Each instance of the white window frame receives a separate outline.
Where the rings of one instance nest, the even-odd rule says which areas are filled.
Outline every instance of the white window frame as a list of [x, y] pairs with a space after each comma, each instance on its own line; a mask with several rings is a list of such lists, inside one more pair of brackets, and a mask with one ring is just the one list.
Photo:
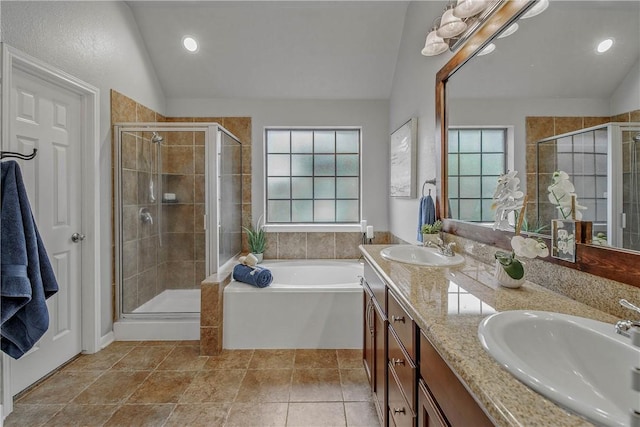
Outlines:
[[[359, 221], [363, 219], [363, 131], [362, 126], [264, 126], [263, 131], [263, 172], [262, 176], [263, 182], [263, 214], [265, 219], [264, 228], [267, 232], [361, 232], [361, 226]], [[360, 217], [358, 223], [271, 223], [267, 222], [267, 159], [267, 132], [270, 130], [286, 130], [290, 131], [303, 130], [313, 131], [316, 130], [358, 130], [360, 135], [359, 146], [359, 205]]]

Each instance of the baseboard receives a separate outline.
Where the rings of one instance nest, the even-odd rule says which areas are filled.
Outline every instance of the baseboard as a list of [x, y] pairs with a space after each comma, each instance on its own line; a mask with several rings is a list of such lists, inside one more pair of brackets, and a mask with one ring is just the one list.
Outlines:
[[111, 331], [101, 337], [100, 342], [100, 349], [103, 349], [113, 342], [115, 341], [115, 335], [113, 331]]

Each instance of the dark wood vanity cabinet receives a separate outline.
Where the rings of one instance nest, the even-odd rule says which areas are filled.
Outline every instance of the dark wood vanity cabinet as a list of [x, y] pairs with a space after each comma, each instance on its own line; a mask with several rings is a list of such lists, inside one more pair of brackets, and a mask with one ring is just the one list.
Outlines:
[[363, 282], [364, 305], [363, 358], [364, 366], [367, 373], [379, 417], [383, 426], [387, 427], [387, 374], [386, 370], [387, 360], [387, 322], [386, 311], [387, 289], [386, 285], [369, 264], [365, 264], [365, 276]]
[[369, 264], [365, 263], [363, 286], [364, 292], [364, 335], [363, 360], [382, 427], [463, 427], [472, 426], [477, 427], [492, 426], [491, 421], [416, 324], [393, 291], [389, 289], [384, 281]]

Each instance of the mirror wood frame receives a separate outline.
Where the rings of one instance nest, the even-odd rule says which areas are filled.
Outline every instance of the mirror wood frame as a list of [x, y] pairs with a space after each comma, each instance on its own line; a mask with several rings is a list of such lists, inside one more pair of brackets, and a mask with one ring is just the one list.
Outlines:
[[[448, 174], [447, 161], [448, 113], [446, 98], [447, 83], [451, 76], [504, 29], [519, 18], [535, 2], [531, 0], [502, 0], [502, 4], [467, 41], [461, 48], [439, 71], [436, 76], [435, 95], [435, 125], [436, 153], [439, 158], [439, 181], [437, 185], [437, 202], [439, 215], [443, 222], [443, 230], [448, 233], [510, 251], [510, 239], [513, 233], [506, 231], [496, 231], [491, 228], [448, 218], [447, 187], [446, 183]], [[576, 262], [572, 263], [549, 257], [545, 258], [544, 261], [585, 272], [634, 286], [640, 288], [640, 254], [623, 249], [604, 247], [577, 242], [576, 253]], [[550, 247], [550, 240], [545, 238], [546, 245]]]

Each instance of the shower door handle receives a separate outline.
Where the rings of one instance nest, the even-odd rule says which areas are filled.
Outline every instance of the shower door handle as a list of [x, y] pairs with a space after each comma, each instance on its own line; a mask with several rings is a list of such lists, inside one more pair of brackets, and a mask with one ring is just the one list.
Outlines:
[[73, 233], [71, 237], [72, 242], [77, 243], [79, 243], [84, 240], [86, 236], [84, 234], [75, 232], [77, 233]]

